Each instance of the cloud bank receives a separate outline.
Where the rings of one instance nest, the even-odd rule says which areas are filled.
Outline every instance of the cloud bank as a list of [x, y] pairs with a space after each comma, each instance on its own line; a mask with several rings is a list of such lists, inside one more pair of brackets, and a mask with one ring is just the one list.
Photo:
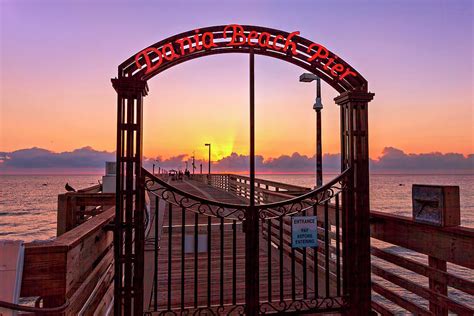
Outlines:
[[[115, 152], [98, 151], [90, 147], [85, 147], [69, 152], [56, 153], [45, 149], [38, 148], [24, 149], [11, 152], [0, 152], [0, 174], [6, 174], [39, 173], [43, 174], [54, 173], [96, 173], [103, 174], [105, 161], [115, 161]], [[437, 152], [416, 154], [408, 154], [399, 149], [391, 147], [386, 147], [379, 158], [370, 160], [371, 172], [406, 173], [469, 173], [474, 174], [474, 153], [467, 156], [457, 153], [441, 153]], [[303, 155], [296, 152], [291, 155], [284, 155], [274, 158], [265, 158], [261, 155], [256, 156], [256, 170], [260, 173], [313, 173], [315, 166], [315, 157]], [[232, 154], [212, 163], [212, 172], [247, 172], [249, 165], [248, 155]], [[144, 167], [151, 169], [153, 164], [167, 170], [174, 169], [184, 169], [186, 160], [191, 169], [191, 161], [189, 155], [182, 154], [165, 159], [160, 157], [150, 158], [144, 158]], [[326, 172], [337, 172], [340, 168], [340, 154], [323, 154], [323, 167]], [[207, 172], [207, 161], [195, 160], [196, 172], [200, 172], [200, 164], [203, 164], [203, 172]]]

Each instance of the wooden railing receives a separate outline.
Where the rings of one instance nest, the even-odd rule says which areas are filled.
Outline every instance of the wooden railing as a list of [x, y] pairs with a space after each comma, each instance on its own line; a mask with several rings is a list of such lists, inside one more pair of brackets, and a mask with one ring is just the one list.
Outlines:
[[[372, 309], [382, 315], [393, 315], [402, 312], [424, 315], [446, 315], [453, 313], [460, 315], [474, 315], [474, 229], [461, 226], [444, 228], [416, 222], [409, 218], [371, 210], [372, 266], [372, 289], [374, 294], [372, 302]], [[256, 179], [256, 192], [259, 203], [269, 203], [284, 200], [310, 189], [266, 180]], [[248, 177], [224, 174], [222, 175], [206, 175], [195, 177], [197, 181], [208, 181], [211, 185], [247, 198], [249, 189]], [[412, 259], [389, 250], [391, 246], [402, 247], [416, 257], [424, 257], [425, 261]], [[330, 204], [328, 215], [332, 226], [335, 221], [335, 208]], [[331, 282], [333, 281], [337, 265], [330, 259]], [[290, 238], [289, 223], [285, 223], [284, 238]], [[318, 261], [324, 262], [324, 252], [318, 251]], [[318, 227], [318, 236], [324, 235], [324, 228]], [[336, 237], [332, 230], [329, 234], [333, 244]], [[318, 206], [318, 217], [324, 215], [323, 209]], [[336, 250], [331, 245], [329, 254]], [[407, 278], [407, 271], [411, 274]]]
[[[54, 315], [91, 315], [95, 313], [99, 315], [106, 314], [106, 310], [110, 309], [113, 298], [113, 276], [114, 272], [113, 235], [108, 226], [115, 217], [115, 194], [108, 194], [100, 193], [98, 186], [86, 190], [58, 195], [58, 238], [49, 241], [26, 243], [22, 283], [20, 296], [24, 298], [33, 297], [38, 297], [34, 309], [34, 313], [44, 315], [46, 310], [63, 305]], [[31, 312], [31, 307], [22, 310]]]
[[59, 236], [84, 222], [89, 219], [114, 206], [115, 204], [115, 193], [100, 193], [101, 188], [100, 184], [92, 187], [74, 192], [69, 192], [58, 195], [57, 227], [57, 236]]
[[[205, 174], [195, 174], [190, 177], [194, 180], [209, 184], [220, 189], [231, 192], [239, 196], [249, 199], [250, 197], [250, 178], [246, 176], [231, 174], [213, 174], [209, 175]], [[259, 179], [255, 179], [255, 197], [257, 203], [268, 203], [268, 194], [281, 193], [285, 196], [291, 195], [296, 196], [310, 191], [310, 189], [299, 186], [291, 185], [268, 180]], [[275, 194], [275, 196], [280, 196], [280, 194]]]
[[[407, 249], [418, 257], [427, 257], [428, 264], [402, 256], [379, 246], [372, 245], [371, 249], [372, 257], [373, 291], [403, 309], [415, 314], [426, 315], [448, 315], [448, 312], [460, 315], [474, 315], [474, 229], [460, 226], [446, 228], [415, 222], [410, 218], [372, 211], [371, 216], [371, 238]], [[392, 311], [381, 302], [372, 302], [372, 308], [383, 315], [393, 315]], [[387, 281], [417, 296], [408, 297], [383, 285]], [[471, 276], [470, 279], [462, 277], [451, 271], [447, 271], [448, 264], [454, 264], [464, 268], [457, 268]], [[467, 297], [464, 301], [454, 299], [452, 295], [448, 295], [448, 289], [455, 289], [463, 294], [458, 293], [458, 297]], [[413, 277], [408, 277], [404, 270], [412, 271]], [[385, 268], [387, 262], [397, 268]], [[428, 304], [422, 304], [418, 298], [425, 300]], [[427, 282], [428, 286], [422, 284]], [[453, 266], [454, 271], [457, 266]]]

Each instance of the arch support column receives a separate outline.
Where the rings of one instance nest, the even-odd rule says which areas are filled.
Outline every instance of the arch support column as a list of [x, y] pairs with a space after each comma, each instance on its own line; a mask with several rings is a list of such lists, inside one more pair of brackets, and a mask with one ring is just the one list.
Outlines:
[[347, 230], [343, 247], [344, 252], [343, 265], [344, 294], [348, 296], [350, 308], [348, 315], [369, 315], [371, 308], [371, 273], [370, 240], [369, 161], [368, 138], [368, 104], [373, 98], [374, 94], [364, 91], [348, 91], [333, 99], [340, 106], [341, 120], [341, 170], [351, 167], [352, 171], [344, 198], [344, 206], [347, 212], [344, 220]]
[[143, 315], [143, 308], [144, 230], [144, 194], [141, 171], [142, 163], [142, 136], [143, 114], [143, 97], [147, 95], [148, 89], [146, 81], [129, 78], [112, 79], [112, 84], [117, 93], [117, 133], [116, 156], [116, 208], [114, 230], [114, 246], [115, 266], [114, 289], [114, 315]]

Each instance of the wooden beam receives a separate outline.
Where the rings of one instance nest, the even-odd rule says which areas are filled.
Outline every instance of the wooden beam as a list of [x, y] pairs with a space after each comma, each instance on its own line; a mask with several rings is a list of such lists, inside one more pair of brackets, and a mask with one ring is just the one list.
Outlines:
[[372, 255], [389, 262], [401, 267], [442, 283], [446, 283], [447, 285], [474, 296], [474, 282], [451, 274], [447, 272], [444, 272], [410, 259], [406, 258], [400, 256], [378, 248], [372, 247], [371, 250]]
[[372, 290], [399, 306], [416, 315], [424, 316], [427, 315], [433, 315], [432, 313], [424, 308], [417, 305], [397, 294], [391, 291], [375, 282], [372, 282]]
[[444, 309], [448, 309], [460, 315], [470, 315], [474, 314], [474, 309], [472, 309], [451, 299], [448, 297], [438, 293], [434, 292], [429, 289], [419, 285], [414, 282], [401, 277], [391, 272], [387, 271], [380, 267], [376, 265], [372, 264], [372, 273], [385, 279], [427, 300], [432, 304], [435, 304], [438, 308], [435, 310]]
[[371, 237], [443, 260], [463, 266], [467, 268], [474, 269], [474, 229], [463, 227], [437, 227], [426, 224], [415, 222], [409, 218], [375, 211], [371, 211]]

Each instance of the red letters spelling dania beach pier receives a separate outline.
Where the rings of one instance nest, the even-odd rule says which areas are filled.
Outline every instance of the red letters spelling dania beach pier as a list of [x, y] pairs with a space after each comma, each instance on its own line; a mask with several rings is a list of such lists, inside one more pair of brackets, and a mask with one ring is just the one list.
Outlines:
[[[137, 68], [140, 69], [146, 65], [145, 74], [150, 74], [167, 63], [201, 51], [208, 50], [219, 47], [254, 47], [258, 49], [268, 49], [296, 56], [302, 53], [297, 50], [297, 40], [300, 32], [296, 31], [286, 35], [280, 34], [272, 34], [269, 32], [261, 31], [235, 24], [231, 24], [224, 27], [221, 32], [202, 32], [198, 29], [195, 30], [193, 36], [187, 36], [173, 40], [164, 44], [160, 47], [149, 47], [136, 54], [135, 61]], [[328, 75], [335, 79], [341, 80], [349, 76], [357, 77], [357, 73], [349, 68], [346, 63], [339, 63], [336, 55], [332, 54], [322, 44], [312, 43], [306, 47], [304, 59], [309, 63], [316, 62], [322, 63], [322, 68], [328, 71]]]

